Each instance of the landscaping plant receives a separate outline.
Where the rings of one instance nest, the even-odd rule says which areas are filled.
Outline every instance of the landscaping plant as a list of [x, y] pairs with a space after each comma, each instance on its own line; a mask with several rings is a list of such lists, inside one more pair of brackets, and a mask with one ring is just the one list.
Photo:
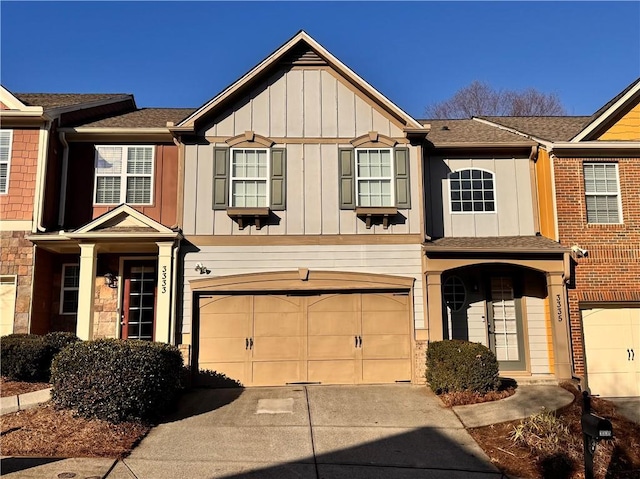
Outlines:
[[137, 340], [103, 339], [72, 344], [60, 352], [53, 361], [51, 380], [53, 386], [52, 399], [56, 406], [75, 410], [83, 417], [104, 419], [115, 423], [129, 420], [144, 421], [155, 421], [170, 409], [181, 388], [181, 373], [183, 365], [183, 359], [178, 349], [170, 345]]

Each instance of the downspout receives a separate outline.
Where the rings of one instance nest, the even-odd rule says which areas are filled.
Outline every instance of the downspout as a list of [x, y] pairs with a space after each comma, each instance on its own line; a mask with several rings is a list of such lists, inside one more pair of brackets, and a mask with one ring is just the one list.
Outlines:
[[529, 161], [530, 173], [532, 180], [532, 195], [534, 210], [534, 230], [537, 235], [541, 232], [540, 219], [540, 210], [538, 190], [538, 180], [536, 172], [536, 164], [538, 157], [538, 145], [536, 145], [531, 147], [531, 152], [529, 156]]
[[63, 146], [62, 171], [59, 203], [58, 224], [59, 228], [64, 228], [65, 222], [66, 196], [68, 177], [68, 164], [69, 146], [67, 141], [65, 132], [59, 132], [59, 139]]
[[31, 232], [43, 232], [46, 230], [42, 224], [42, 214], [44, 207], [44, 201], [45, 183], [48, 159], [48, 151], [49, 131], [52, 121], [45, 116], [45, 124], [40, 128], [36, 174], [36, 186], [34, 208], [34, 226]]

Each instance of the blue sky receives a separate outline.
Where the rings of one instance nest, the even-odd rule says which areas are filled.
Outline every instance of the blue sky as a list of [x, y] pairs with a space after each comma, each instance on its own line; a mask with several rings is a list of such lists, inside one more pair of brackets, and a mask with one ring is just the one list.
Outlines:
[[529, 87], [558, 94], [570, 114], [590, 115], [640, 75], [640, 2], [219, 2], [1, 2], [0, 77], [2, 84], [14, 92], [133, 92], [140, 107], [198, 107], [279, 47], [301, 28], [407, 112], [421, 118], [427, 104], [444, 100], [474, 80], [483, 80], [496, 88], [521, 89]]

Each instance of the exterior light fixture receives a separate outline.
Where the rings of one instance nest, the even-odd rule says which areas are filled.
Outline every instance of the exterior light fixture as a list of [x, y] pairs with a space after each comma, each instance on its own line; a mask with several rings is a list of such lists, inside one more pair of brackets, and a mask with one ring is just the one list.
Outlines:
[[104, 274], [105, 284], [107, 286], [114, 289], [118, 287], [118, 278], [114, 273], [108, 272]]

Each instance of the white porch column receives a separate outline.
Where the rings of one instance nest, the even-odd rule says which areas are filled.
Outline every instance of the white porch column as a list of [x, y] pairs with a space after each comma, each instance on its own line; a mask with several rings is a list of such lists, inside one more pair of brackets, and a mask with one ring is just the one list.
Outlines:
[[427, 291], [428, 313], [428, 333], [429, 341], [438, 341], [443, 340], [443, 326], [442, 303], [442, 272], [438, 271], [430, 271], [426, 273]]
[[97, 262], [97, 245], [94, 243], [80, 243], [80, 262], [77, 319], [76, 334], [81, 340], [91, 340], [93, 336], [94, 303]]
[[566, 288], [562, 273], [549, 273], [547, 276], [547, 286], [552, 326], [552, 334], [554, 353], [554, 370], [555, 374], [558, 379], [570, 379], [572, 376], [571, 357], [570, 330], [568, 322], [568, 312]]
[[154, 340], [159, 342], [170, 343], [171, 327], [171, 296], [172, 292], [173, 264], [174, 241], [167, 241], [165, 242], [157, 242], [159, 251], [158, 256], [158, 268], [155, 334]]

